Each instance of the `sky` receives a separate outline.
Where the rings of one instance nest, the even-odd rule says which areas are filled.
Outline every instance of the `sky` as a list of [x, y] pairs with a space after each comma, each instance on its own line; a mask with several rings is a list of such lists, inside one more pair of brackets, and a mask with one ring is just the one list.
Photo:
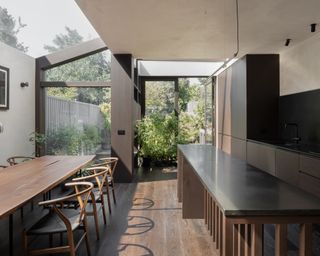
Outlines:
[[7, 9], [9, 13], [17, 20], [20, 16], [23, 24], [28, 24], [18, 33], [18, 38], [19, 42], [23, 42], [25, 46], [29, 47], [27, 54], [33, 57], [38, 57], [47, 54], [47, 51], [43, 49], [44, 44], [48, 44], [52, 45], [52, 41], [56, 34], [65, 33], [65, 26], [75, 29], [87, 40], [99, 37], [99, 36], [80, 9], [77, 5], [74, 0], [0, 0], [0, 6]]

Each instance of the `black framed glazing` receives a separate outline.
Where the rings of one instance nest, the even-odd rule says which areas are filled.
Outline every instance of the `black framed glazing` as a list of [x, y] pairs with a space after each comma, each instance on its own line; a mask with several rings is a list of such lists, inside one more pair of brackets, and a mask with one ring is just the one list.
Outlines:
[[4, 110], [9, 109], [9, 68], [8, 68], [1, 66], [0, 67], [0, 110]]

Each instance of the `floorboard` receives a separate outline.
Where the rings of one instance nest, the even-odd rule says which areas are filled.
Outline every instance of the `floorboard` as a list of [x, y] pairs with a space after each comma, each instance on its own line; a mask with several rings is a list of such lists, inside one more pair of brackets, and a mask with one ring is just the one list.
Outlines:
[[[211, 237], [205, 227], [203, 220], [183, 220], [182, 215], [181, 204], [177, 200], [177, 186], [176, 173], [169, 168], [157, 168], [154, 170], [142, 173], [138, 173], [138, 179], [135, 183], [119, 185], [127, 188], [127, 201], [123, 202], [124, 198], [119, 202], [115, 215], [110, 224], [100, 247], [97, 255], [101, 256], [105, 255], [136, 256], [144, 255], [175, 256], [217, 255], [214, 248]], [[118, 230], [117, 235], [112, 230]], [[124, 206], [124, 212], [120, 211]]]

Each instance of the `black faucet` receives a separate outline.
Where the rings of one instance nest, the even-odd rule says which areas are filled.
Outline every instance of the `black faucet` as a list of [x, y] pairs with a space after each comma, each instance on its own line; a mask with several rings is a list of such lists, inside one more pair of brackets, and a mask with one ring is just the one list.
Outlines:
[[296, 123], [285, 123], [284, 127], [285, 129], [289, 126], [294, 126], [296, 129], [296, 136], [290, 139], [296, 143], [300, 143], [298, 142], [302, 139], [299, 137], [299, 133], [298, 124]]

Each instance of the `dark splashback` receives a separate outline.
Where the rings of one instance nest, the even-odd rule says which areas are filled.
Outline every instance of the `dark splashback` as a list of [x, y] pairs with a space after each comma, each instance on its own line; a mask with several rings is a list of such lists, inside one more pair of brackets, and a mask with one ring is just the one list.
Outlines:
[[280, 97], [279, 104], [279, 112], [280, 132], [281, 138], [286, 139], [295, 137], [295, 127], [291, 126], [285, 129], [284, 126], [285, 123], [297, 123], [299, 128], [299, 137], [301, 137], [301, 143], [310, 144], [320, 144], [320, 90], [309, 91], [300, 93], [283, 96]]

